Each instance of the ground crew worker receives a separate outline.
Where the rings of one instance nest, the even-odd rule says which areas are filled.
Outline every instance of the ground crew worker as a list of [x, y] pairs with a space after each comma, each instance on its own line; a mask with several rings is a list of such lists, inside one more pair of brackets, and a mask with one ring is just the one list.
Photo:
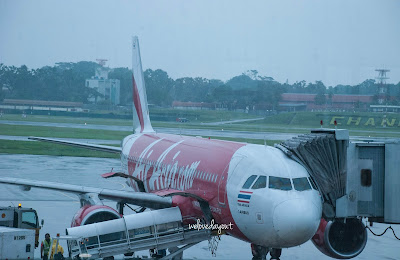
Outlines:
[[[64, 251], [60, 244], [58, 244], [57, 250], [56, 252], [55, 246], [56, 248], [57, 241], [55, 240], [53, 240], [52, 250], [51, 252], [50, 259], [52, 260], [52, 259], [63, 259], [64, 257], [63, 258]], [[55, 257], [53, 258], [53, 255], [55, 255]]]
[[49, 258], [48, 259], [51, 243], [51, 241], [49, 233], [46, 233], [45, 235], [45, 239], [41, 244], [41, 258], [44, 260], [48, 260]]

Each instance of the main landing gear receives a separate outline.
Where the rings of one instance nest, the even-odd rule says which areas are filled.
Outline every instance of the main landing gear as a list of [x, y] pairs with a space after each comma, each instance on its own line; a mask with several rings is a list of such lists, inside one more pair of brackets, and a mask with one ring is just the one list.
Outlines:
[[269, 252], [271, 256], [271, 260], [280, 260], [282, 249], [272, 248], [270, 249], [266, 247], [258, 246], [260, 245], [251, 244], [251, 249], [253, 257], [252, 260], [266, 260], [266, 257], [268, 253]]

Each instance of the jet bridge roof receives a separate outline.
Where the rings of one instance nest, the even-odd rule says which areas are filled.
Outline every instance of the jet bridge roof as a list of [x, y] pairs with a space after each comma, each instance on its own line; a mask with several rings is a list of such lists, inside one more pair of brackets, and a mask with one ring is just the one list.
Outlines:
[[400, 175], [398, 171], [400, 167], [400, 144], [399, 139], [391, 139], [371, 138], [349, 142], [348, 130], [326, 129], [313, 129], [310, 134], [300, 135], [277, 145], [285, 154], [305, 167], [317, 185], [324, 199], [323, 214], [326, 219], [360, 217], [368, 217], [369, 221], [385, 223], [400, 223], [400, 191], [399, 187], [400, 181]]
[[337, 199], [345, 195], [346, 190], [347, 166], [347, 149], [349, 141], [348, 130], [317, 129], [311, 131], [311, 134], [303, 134], [276, 145], [276, 147], [282, 150], [287, 155], [305, 167], [308, 171], [310, 175], [317, 185], [324, 198], [324, 215], [327, 217], [334, 217], [335, 213], [335, 203]]

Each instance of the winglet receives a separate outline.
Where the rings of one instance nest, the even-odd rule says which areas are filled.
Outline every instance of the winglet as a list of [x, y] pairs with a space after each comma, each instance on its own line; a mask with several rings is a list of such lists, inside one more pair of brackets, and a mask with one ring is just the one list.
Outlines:
[[142, 67], [140, 53], [138, 37], [134, 36], [132, 39], [132, 69], [133, 73], [132, 77], [133, 81], [133, 117], [135, 133], [155, 133], [151, 125], [148, 108], [148, 106], [145, 85]]

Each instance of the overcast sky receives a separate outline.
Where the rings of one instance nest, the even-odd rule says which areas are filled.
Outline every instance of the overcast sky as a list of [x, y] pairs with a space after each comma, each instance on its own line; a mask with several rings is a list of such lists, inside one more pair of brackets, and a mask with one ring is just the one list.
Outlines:
[[391, 70], [389, 83], [398, 83], [400, 79], [400, 0], [357, 0], [313, 1], [291, 0], [267, 1], [206, 1], [104, 1], [100, 0], [40, 1], [0, 0], [0, 64], [19, 66], [25, 64], [31, 69], [62, 62], [94, 61], [98, 58], [108, 59], [107, 65], [111, 67], [131, 67], [131, 35], [139, 35], [143, 68], [163, 69], [174, 79], [185, 76], [213, 78], [225, 80], [251, 69], [257, 69], [261, 75], [270, 76], [281, 82], [309, 81], [322, 80], [326, 85], [357, 84], [368, 78], [376, 77], [375, 69], [383, 66]]

